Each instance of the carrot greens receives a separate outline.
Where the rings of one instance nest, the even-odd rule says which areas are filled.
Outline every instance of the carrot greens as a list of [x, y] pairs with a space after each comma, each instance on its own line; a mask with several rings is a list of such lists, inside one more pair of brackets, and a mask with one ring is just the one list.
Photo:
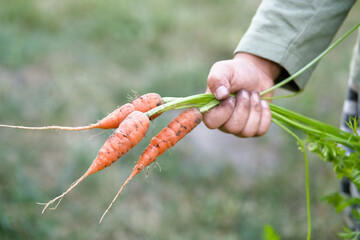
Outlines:
[[[272, 115], [272, 121], [282, 128], [296, 139], [304, 156], [305, 163], [306, 199], [308, 223], [308, 230], [307, 239], [310, 239], [311, 235], [310, 193], [309, 192], [309, 169], [306, 149], [318, 155], [322, 160], [333, 163], [333, 169], [339, 178], [348, 177], [360, 190], [360, 138], [357, 132], [359, 123], [359, 119], [350, 119], [348, 125], [352, 133], [347, 132], [329, 124], [313, 119], [271, 103], [269, 104]], [[149, 111], [147, 114], [151, 115], [170, 110], [194, 107], [199, 107], [201, 112], [205, 112], [218, 105], [220, 101], [216, 100], [214, 96], [210, 94], [200, 94], [182, 98], [163, 98], [165, 104]], [[283, 86], [291, 81], [313, 66], [340, 43], [359, 27], [360, 23], [358, 23], [313, 60], [295, 73], [279, 83], [268, 89], [260, 93], [260, 97]], [[301, 140], [289, 127], [299, 130], [307, 135], [306, 140]], [[291, 95], [270, 98], [270, 99], [291, 97], [300, 93], [296, 93]], [[347, 236], [352, 235], [357, 237], [357, 233], [348, 233], [341, 236]], [[349, 154], [345, 151], [344, 146], [353, 151]], [[269, 98], [261, 97], [265, 100], [269, 100]]]

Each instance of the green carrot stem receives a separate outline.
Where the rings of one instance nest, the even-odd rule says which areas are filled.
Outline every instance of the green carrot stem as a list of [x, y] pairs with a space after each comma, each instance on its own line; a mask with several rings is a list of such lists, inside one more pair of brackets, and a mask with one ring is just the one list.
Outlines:
[[199, 106], [205, 105], [210, 101], [214, 99], [214, 96], [211, 94], [196, 94], [198, 95], [187, 96], [189, 97], [177, 98], [173, 98], [167, 97], [162, 99], [168, 101], [168, 102], [148, 111], [146, 114], [148, 117], [167, 111], [178, 109], [182, 107], [190, 105], [195, 104]]
[[282, 115], [292, 119], [295, 119], [302, 122], [317, 128], [319, 130], [327, 132], [331, 132], [334, 135], [341, 137], [349, 138], [353, 135], [351, 134], [331, 125], [311, 118], [305, 116], [290, 110], [281, 107], [271, 103], [269, 103], [271, 110], [276, 112]]
[[177, 97], [162, 97], [162, 100], [166, 103], [176, 100], [180, 99]]
[[277, 96], [267, 97], [263, 97], [262, 95], [261, 99], [264, 100], [273, 100], [282, 99], [294, 97], [302, 93], [304, 91], [302, 90], [295, 92], [294, 93], [282, 96]]
[[309, 168], [308, 159], [304, 142], [293, 132], [281, 123], [275, 119], [271, 120], [295, 138], [300, 146], [302, 152], [303, 152], [305, 167], [305, 180], [306, 196], [306, 200], [307, 218], [307, 240], [311, 240], [311, 212], [310, 197], [310, 193]]
[[[304, 131], [305, 133], [309, 133], [314, 134], [318, 136], [324, 136], [332, 140], [342, 144], [351, 148], [360, 147], [359, 139], [353, 135], [328, 124], [309, 118], [297, 113], [278, 106], [274, 104], [269, 104], [272, 112], [273, 117], [286, 124]], [[167, 102], [160, 106], [147, 112], [147, 115], [150, 116], [166, 111], [194, 107], [198, 107], [202, 113], [203, 113], [218, 105], [220, 101], [216, 100], [212, 94], [199, 94], [191, 96], [182, 98], [164, 98]]]
[[307, 133], [313, 134], [317, 136], [323, 136], [333, 141], [344, 145], [345, 146], [352, 148], [358, 147], [360, 146], [359, 142], [352, 141], [348, 141], [348, 139], [338, 137], [324, 131], [318, 130], [310, 126], [305, 125], [298, 122], [290, 119], [279, 114], [275, 112], [271, 112], [274, 119], [278, 120], [287, 125], [301, 130]]
[[219, 104], [220, 102], [219, 100], [215, 99], [211, 101], [207, 104], [200, 108], [200, 112], [203, 113], [208, 111]]

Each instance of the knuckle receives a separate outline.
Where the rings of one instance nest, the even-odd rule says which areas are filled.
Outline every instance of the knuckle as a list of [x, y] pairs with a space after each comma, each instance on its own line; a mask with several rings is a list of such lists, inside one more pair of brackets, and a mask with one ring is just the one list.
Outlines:
[[221, 78], [222, 77], [220, 73], [221, 73], [224, 65], [224, 61], [219, 61], [215, 63], [214, 63], [211, 68], [208, 76], [208, 82], [211, 81], [217, 80]]
[[225, 65], [226, 65], [227, 61], [228, 60], [222, 60], [215, 62], [212, 66], [212, 68], [216, 68], [221, 67]]
[[253, 92], [251, 98], [251, 108], [252, 108], [257, 112], [261, 112], [262, 108], [261, 107], [261, 102], [259, 94], [255, 92]]
[[255, 102], [251, 104], [253, 109], [258, 112], [261, 112], [261, 107], [260, 102]]
[[228, 110], [232, 112], [234, 110], [236, 103], [236, 102], [235, 98], [231, 97], [229, 97], [223, 101], [219, 104], [219, 107], [226, 109], [230, 109]]
[[242, 90], [236, 94], [236, 108], [242, 111], [249, 111], [250, 107], [251, 109], [251, 104], [248, 91]]

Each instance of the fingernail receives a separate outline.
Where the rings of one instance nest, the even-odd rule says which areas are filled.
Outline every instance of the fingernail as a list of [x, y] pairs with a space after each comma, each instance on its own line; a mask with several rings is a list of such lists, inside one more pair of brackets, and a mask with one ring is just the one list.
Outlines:
[[257, 93], [253, 93], [252, 96], [252, 97], [255, 102], [259, 102], [260, 100], [260, 98], [258, 94]]
[[241, 92], [242, 97], [246, 99], [249, 99], [249, 93], [247, 91], [243, 90]]
[[269, 108], [269, 106], [267, 102], [268, 101], [262, 100], [261, 103], [262, 107], [267, 108]]
[[222, 86], [221, 86], [217, 88], [214, 94], [216, 98], [220, 100], [225, 98], [226, 96], [227, 98], [228, 92], [228, 91], [226, 87]]

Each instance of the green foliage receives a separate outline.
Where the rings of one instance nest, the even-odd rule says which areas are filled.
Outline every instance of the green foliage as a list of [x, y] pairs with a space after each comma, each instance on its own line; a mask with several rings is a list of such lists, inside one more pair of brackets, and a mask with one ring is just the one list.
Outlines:
[[263, 236], [263, 240], [280, 240], [280, 237], [271, 226], [272, 225], [265, 225], [264, 228]]
[[360, 199], [355, 197], [352, 197], [344, 196], [337, 192], [331, 194], [329, 194], [321, 199], [324, 200], [329, 204], [332, 204], [337, 211], [339, 212], [343, 211], [346, 207], [360, 204]]
[[329, 162], [333, 163], [333, 168], [340, 179], [345, 176], [350, 178], [356, 185], [360, 184], [359, 173], [360, 168], [360, 164], [358, 160], [360, 156], [360, 153], [357, 151], [347, 154], [345, 149], [338, 144], [338, 143], [328, 139], [324, 139], [323, 137], [313, 136], [308, 135], [307, 141], [308, 145], [308, 149], [312, 152], [316, 153], [319, 157], [319, 158]]
[[[307, 214], [308, 218], [308, 232], [307, 239], [311, 239], [311, 225], [309, 180], [309, 174], [308, 159], [305, 147], [307, 143], [309, 151], [316, 153], [322, 160], [333, 163], [333, 168], [338, 178], [348, 177], [355, 185], [360, 190], [360, 165], [358, 160], [360, 151], [358, 129], [359, 122], [356, 118], [350, 119], [347, 125], [353, 133], [345, 132], [326, 123], [318, 121], [270, 103], [270, 105], [273, 117], [272, 121], [282, 128], [296, 139], [304, 156], [305, 163], [306, 181]], [[328, 202], [333, 204], [338, 211], [343, 209], [351, 204], [356, 204], [360, 199], [353, 198], [346, 201], [338, 195], [332, 195], [327, 198]], [[306, 140], [303, 140], [287, 127], [292, 127], [305, 133], [307, 137]], [[354, 209], [352, 218], [356, 221], [360, 221], [360, 215]], [[349, 153], [344, 149], [344, 145], [350, 149]], [[341, 147], [339, 144], [343, 144]]]
[[337, 234], [342, 238], [348, 240], [356, 240], [360, 237], [360, 233], [358, 232], [351, 231], [350, 229], [346, 228], [344, 228], [344, 230], [345, 232]]
[[[360, 189], [360, 165], [359, 161], [360, 155], [360, 150], [358, 145], [359, 141], [358, 129], [359, 123], [358, 119], [352, 118], [347, 124], [352, 131], [352, 133], [349, 137], [345, 132], [343, 138], [348, 138], [346, 142], [348, 147], [350, 146], [351, 151], [347, 152], [344, 147], [339, 145], [338, 137], [327, 136], [327, 132], [319, 133], [317, 136], [312, 130], [306, 130], [307, 134], [307, 137], [305, 141], [301, 141], [294, 133], [290, 132], [293, 135], [298, 139], [299, 144], [307, 144], [310, 151], [317, 154], [319, 158], [325, 161], [333, 163], [333, 169], [339, 179], [347, 177], [355, 184], [358, 189]], [[343, 211], [346, 207], [357, 206], [360, 202], [360, 198], [343, 196], [338, 193], [334, 193], [323, 198], [329, 203], [333, 205], [338, 212]], [[356, 240], [359, 235], [356, 233], [349, 230], [345, 233], [338, 234], [343, 238], [346, 239], [352, 238]], [[352, 210], [352, 217], [356, 223], [360, 221], [360, 215], [356, 209]], [[316, 127], [316, 125], [321, 126], [321, 123], [317, 123], [308, 127]], [[305, 152], [304, 152], [305, 162], [307, 157]], [[333, 131], [333, 134], [337, 135], [336, 131]], [[295, 118], [293, 121], [300, 120]], [[295, 124], [288, 124], [291, 125], [295, 126]], [[302, 146], [302, 151], [305, 151], [303, 148]], [[308, 185], [306, 187], [308, 190]]]

